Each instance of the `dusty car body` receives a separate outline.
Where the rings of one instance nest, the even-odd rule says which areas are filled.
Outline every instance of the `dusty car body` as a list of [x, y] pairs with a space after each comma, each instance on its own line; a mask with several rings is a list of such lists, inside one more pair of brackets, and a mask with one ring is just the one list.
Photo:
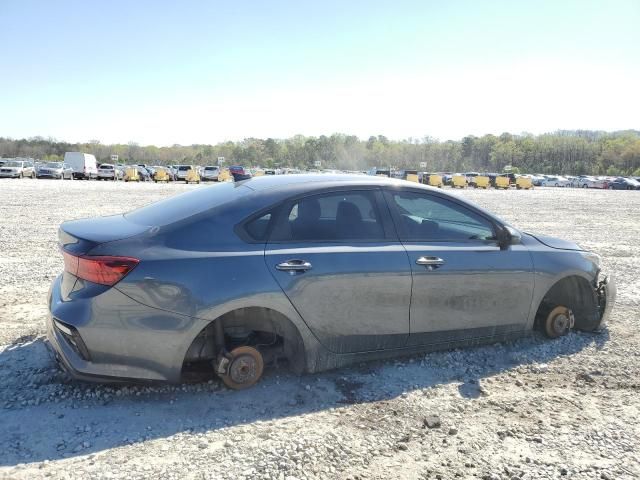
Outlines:
[[92, 380], [156, 380], [178, 382], [190, 367], [205, 363], [235, 389], [252, 384], [262, 372], [263, 364], [285, 358], [295, 371], [315, 372], [361, 361], [517, 338], [539, 328], [552, 337], [566, 333], [572, 327], [595, 331], [607, 320], [615, 299], [615, 282], [600, 273], [599, 257], [567, 241], [520, 232], [488, 212], [444, 191], [411, 182], [368, 176], [299, 175], [295, 176], [265, 176], [240, 182], [203, 187], [123, 215], [67, 222], [59, 228], [59, 241], [65, 260], [65, 271], [52, 284], [49, 294], [48, 339], [60, 363], [76, 378]]

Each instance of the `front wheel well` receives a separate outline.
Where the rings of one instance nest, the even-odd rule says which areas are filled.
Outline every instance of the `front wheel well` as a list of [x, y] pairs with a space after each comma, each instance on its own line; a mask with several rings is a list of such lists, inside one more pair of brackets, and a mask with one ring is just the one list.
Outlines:
[[204, 327], [194, 339], [185, 355], [183, 363], [183, 373], [191, 368], [208, 364], [215, 360], [220, 352], [216, 346], [220, 344], [216, 338], [217, 322], [221, 323], [224, 337], [224, 349], [230, 350], [236, 347], [246, 345], [254, 346], [264, 355], [267, 363], [285, 360], [290, 370], [300, 374], [305, 368], [304, 344], [297, 328], [291, 320], [281, 313], [275, 310], [263, 307], [245, 307], [230, 311], [213, 320]]
[[557, 306], [564, 306], [568, 308], [572, 311], [575, 318], [575, 329], [590, 331], [597, 329], [600, 323], [601, 315], [597, 292], [588, 280], [577, 275], [573, 275], [560, 280], [553, 285], [545, 295], [539, 305], [536, 315], [535, 324], [538, 329], [542, 328], [547, 315]]

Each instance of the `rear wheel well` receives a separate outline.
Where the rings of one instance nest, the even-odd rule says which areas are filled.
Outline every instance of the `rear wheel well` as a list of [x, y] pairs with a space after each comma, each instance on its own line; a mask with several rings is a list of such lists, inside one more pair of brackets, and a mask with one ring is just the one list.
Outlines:
[[544, 296], [538, 308], [536, 315], [536, 326], [539, 330], [544, 325], [544, 321], [549, 313], [557, 306], [564, 306], [568, 308], [573, 312], [575, 319], [575, 328], [590, 331], [595, 329], [599, 326], [601, 317], [597, 293], [592, 285], [585, 278], [573, 275], [562, 279], [555, 283]]
[[247, 345], [256, 347], [265, 358], [265, 363], [277, 363], [282, 360], [286, 361], [288, 368], [297, 373], [301, 373], [305, 368], [304, 344], [297, 328], [286, 316], [275, 310], [263, 307], [244, 307], [226, 313], [207, 324], [195, 338], [187, 351], [183, 363], [183, 373], [190, 371], [199, 371], [210, 368], [213, 373], [211, 362], [217, 358], [216, 323], [221, 322], [224, 335], [224, 348], [229, 351], [237, 347]]

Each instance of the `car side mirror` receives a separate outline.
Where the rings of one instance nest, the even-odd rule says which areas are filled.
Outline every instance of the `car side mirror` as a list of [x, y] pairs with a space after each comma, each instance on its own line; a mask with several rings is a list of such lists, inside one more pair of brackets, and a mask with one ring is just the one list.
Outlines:
[[516, 245], [521, 243], [522, 237], [520, 233], [515, 229], [505, 224], [501, 229], [499, 237], [499, 245], [502, 250], [506, 249], [512, 245]]

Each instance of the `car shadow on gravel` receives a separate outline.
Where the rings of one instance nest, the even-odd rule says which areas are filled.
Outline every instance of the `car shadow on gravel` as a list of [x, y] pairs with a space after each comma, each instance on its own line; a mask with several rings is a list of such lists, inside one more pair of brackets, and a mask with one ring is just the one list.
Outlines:
[[72, 381], [61, 372], [49, 356], [43, 338], [24, 338], [0, 350], [0, 467], [95, 454], [109, 449], [151, 441], [160, 441], [158, 455], [178, 436], [192, 436], [195, 444], [200, 433], [217, 432], [224, 434], [226, 428], [260, 422], [268, 429], [270, 421], [362, 403], [389, 400], [412, 392], [442, 385], [455, 384], [461, 397], [469, 401], [483, 395], [482, 379], [522, 366], [536, 373], [544, 373], [553, 359], [572, 355], [586, 348], [601, 349], [606, 345], [610, 335], [606, 329], [598, 334], [575, 333], [551, 342], [536, 335], [515, 341], [461, 350], [438, 352], [397, 360], [373, 362], [326, 373], [298, 376], [272, 368], [256, 387], [243, 391], [228, 391], [216, 380], [175, 386], [163, 385], [132, 385], [110, 386], [89, 384]]

